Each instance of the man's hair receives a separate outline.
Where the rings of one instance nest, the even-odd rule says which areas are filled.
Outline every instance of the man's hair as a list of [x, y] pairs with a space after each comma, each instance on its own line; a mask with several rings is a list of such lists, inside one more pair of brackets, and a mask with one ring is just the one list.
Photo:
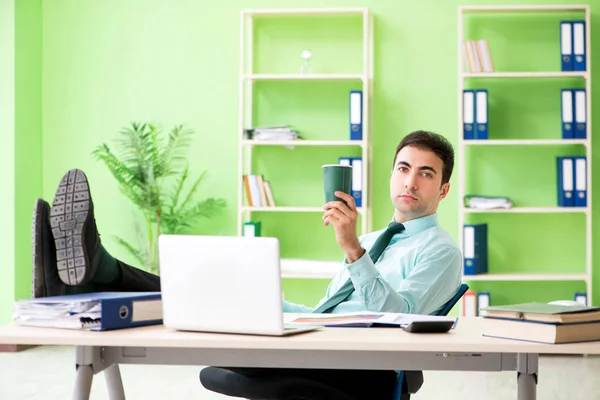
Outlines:
[[[393, 162], [395, 164], [396, 158], [399, 152], [406, 146], [410, 146], [424, 150], [432, 151], [434, 153], [443, 161], [442, 180], [442, 184], [449, 182], [454, 166], [454, 151], [452, 146], [446, 138], [438, 134], [427, 131], [419, 130], [410, 133], [401, 140], [397, 147]], [[395, 165], [392, 166], [393, 169]]]

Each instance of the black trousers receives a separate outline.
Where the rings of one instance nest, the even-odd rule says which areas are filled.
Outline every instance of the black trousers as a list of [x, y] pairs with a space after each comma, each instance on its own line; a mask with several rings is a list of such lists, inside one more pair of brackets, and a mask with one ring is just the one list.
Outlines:
[[131, 292], [154, 291], [161, 291], [160, 277], [153, 274], [129, 265], [119, 260], [116, 261], [121, 269], [121, 279], [117, 282], [110, 284], [95, 284], [97, 291], [108, 291]]
[[[358, 400], [391, 400], [397, 384], [397, 374], [395, 371], [375, 370], [346, 370], [324, 369], [280, 368], [237, 368], [229, 367], [228, 370], [251, 377], [262, 377], [275, 379], [278, 377], [293, 377], [306, 379], [316, 381], [339, 390]], [[310, 400], [330, 400], [316, 395]]]

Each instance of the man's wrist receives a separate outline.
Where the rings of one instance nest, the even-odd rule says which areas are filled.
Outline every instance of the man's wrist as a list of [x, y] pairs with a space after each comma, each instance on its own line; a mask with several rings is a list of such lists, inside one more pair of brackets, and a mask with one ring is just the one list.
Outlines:
[[359, 246], [357, 248], [346, 252], [346, 260], [348, 264], [351, 264], [357, 261], [365, 254], [366, 250]]

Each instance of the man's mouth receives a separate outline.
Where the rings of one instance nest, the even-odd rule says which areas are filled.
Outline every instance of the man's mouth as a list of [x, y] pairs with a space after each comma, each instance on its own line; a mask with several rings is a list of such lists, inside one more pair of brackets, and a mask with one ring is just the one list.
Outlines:
[[413, 196], [408, 194], [403, 194], [399, 196], [404, 199], [408, 199], [417, 200], [416, 197]]

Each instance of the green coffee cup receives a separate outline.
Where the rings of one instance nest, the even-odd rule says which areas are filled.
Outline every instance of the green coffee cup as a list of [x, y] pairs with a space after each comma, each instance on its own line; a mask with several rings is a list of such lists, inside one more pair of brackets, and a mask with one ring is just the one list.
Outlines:
[[334, 201], [342, 201], [347, 204], [345, 201], [334, 195], [335, 191], [339, 191], [351, 195], [352, 179], [352, 166], [348, 165], [334, 164], [322, 165], [324, 189], [325, 198], [325, 202]]

